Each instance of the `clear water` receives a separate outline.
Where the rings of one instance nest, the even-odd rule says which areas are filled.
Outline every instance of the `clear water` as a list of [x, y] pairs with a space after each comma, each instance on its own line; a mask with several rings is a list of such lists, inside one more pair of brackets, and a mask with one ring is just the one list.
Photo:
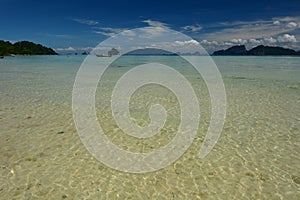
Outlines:
[[163, 146], [172, 139], [179, 123], [179, 113], [178, 104], [174, 95], [164, 88], [152, 86], [142, 88], [136, 92], [130, 103], [132, 115], [137, 124], [144, 125], [149, 123], [148, 115], [149, 101], [161, 103], [169, 111], [168, 120], [160, 134], [147, 140], [139, 140], [125, 135], [117, 127], [110, 110], [110, 92], [118, 78], [135, 64], [151, 61], [157, 59], [161, 62], [169, 62], [189, 80], [199, 98], [201, 110], [201, 119], [197, 136], [188, 151], [176, 162], [158, 171], [144, 174], [130, 174], [111, 169], [93, 158], [81, 142], [75, 128], [72, 116], [72, 89], [77, 70], [84, 58], [83, 56], [37, 56], [21, 57], [7, 57], [0, 61], [0, 193], [1, 199], [207, 199], [300, 199], [300, 136], [300, 57], [213, 57], [223, 77], [227, 95], [227, 116], [222, 134], [216, 146], [204, 160], [198, 159], [197, 154], [205, 136], [210, 118], [210, 102], [206, 86], [198, 74], [191, 68], [170, 57], [140, 57], [129, 56], [111, 66], [99, 85], [96, 97], [97, 116], [107, 135], [114, 143], [125, 149], [135, 152], [148, 152]]

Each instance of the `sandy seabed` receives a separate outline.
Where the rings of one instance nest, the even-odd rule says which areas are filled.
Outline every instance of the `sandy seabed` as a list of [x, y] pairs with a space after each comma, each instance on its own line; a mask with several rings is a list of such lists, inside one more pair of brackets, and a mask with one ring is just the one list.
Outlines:
[[[172, 164], [158, 171], [144, 174], [133, 174], [117, 171], [106, 166], [94, 158], [81, 142], [76, 130], [72, 115], [71, 95], [75, 74], [83, 58], [61, 56], [53, 57], [6, 58], [0, 62], [0, 177], [0, 199], [7, 199], [300, 199], [300, 155], [300, 58], [267, 58], [221, 57], [215, 58], [223, 77], [227, 95], [227, 116], [222, 134], [216, 146], [204, 160], [196, 157], [206, 134], [210, 117], [210, 102], [207, 89], [199, 75], [190, 70], [183, 70], [183, 74], [188, 78], [199, 98], [201, 117], [198, 133], [191, 146], [183, 156]], [[113, 86], [111, 77], [124, 72], [127, 67], [117, 67], [109, 70], [107, 74], [108, 78], [103, 80], [103, 85], [99, 84], [96, 99], [97, 115], [100, 123], [112, 142], [124, 149], [134, 152], [148, 152], [161, 147], [168, 143], [174, 136], [179, 122], [179, 106], [174, 95], [164, 88], [156, 86], [142, 88], [132, 97], [131, 108], [132, 116], [140, 126], [149, 123], [148, 114], [149, 102], [161, 103], [169, 113], [165, 127], [155, 137], [145, 140], [140, 140], [126, 135], [117, 126], [110, 111], [109, 88]]]

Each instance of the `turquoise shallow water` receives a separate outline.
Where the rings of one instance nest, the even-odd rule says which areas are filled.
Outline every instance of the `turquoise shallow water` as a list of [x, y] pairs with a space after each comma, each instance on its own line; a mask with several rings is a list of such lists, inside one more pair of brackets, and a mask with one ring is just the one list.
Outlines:
[[[172, 164], [158, 171], [144, 174], [131, 174], [113, 170], [93, 158], [81, 142], [75, 128], [72, 116], [72, 90], [76, 73], [85, 57], [81, 56], [39, 56], [23, 57], [7, 57], [0, 61], [0, 176], [0, 196], [4, 199], [152, 199], [300, 199], [300, 161], [299, 157], [300, 141], [300, 57], [213, 57], [223, 77], [227, 96], [227, 116], [222, 134], [216, 146], [204, 160], [197, 158], [197, 154], [204, 139], [210, 117], [210, 101], [207, 89], [199, 74], [185, 63], [170, 57], [141, 57], [127, 56], [112, 65], [99, 84], [96, 97], [97, 116], [109, 139], [122, 148], [134, 152], [148, 152], [166, 145], [173, 137], [178, 125], [180, 112], [175, 96], [164, 88], [154, 86], [144, 87], [135, 93], [130, 103], [132, 116], [136, 123], [143, 125], [149, 123], [148, 112], [149, 102], [162, 103], [168, 112], [168, 120], [160, 133], [147, 140], [141, 140], [127, 136], [117, 126], [110, 111], [110, 93], [117, 79], [133, 65], [153, 61], [168, 63], [184, 75], [192, 85], [198, 97], [201, 110], [201, 118], [197, 136], [185, 154]], [[63, 130], [64, 134], [57, 134]]]

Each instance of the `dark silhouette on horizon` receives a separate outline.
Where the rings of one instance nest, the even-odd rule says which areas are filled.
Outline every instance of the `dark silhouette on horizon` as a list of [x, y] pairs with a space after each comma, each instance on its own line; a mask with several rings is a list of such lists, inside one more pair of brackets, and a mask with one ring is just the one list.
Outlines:
[[40, 44], [36, 44], [32, 42], [27, 41], [23, 41], [17, 42], [13, 44], [12, 43], [8, 41], [0, 40], [0, 56], [22, 55], [57, 55], [57, 53], [52, 49], [44, 46]]
[[285, 48], [277, 46], [268, 46], [260, 45], [253, 48], [249, 50], [246, 49], [245, 45], [236, 45], [238, 46], [233, 46], [225, 50], [220, 50], [216, 51], [211, 55], [216, 56], [300, 56], [300, 52], [298, 50], [298, 52], [292, 49]]

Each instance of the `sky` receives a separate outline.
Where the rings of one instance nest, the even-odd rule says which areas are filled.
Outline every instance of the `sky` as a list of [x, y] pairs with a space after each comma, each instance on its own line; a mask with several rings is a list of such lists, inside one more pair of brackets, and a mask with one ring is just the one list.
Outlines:
[[13, 42], [27, 40], [48, 46], [60, 53], [82, 51], [88, 51], [102, 41], [113, 35], [123, 31], [146, 26], [155, 27], [166, 27], [183, 33], [191, 37], [210, 52], [236, 45], [246, 45], [247, 49], [261, 44], [272, 46], [281, 46], [300, 50], [300, 0], [280, 0], [224, 1], [220, 0], [210, 1], [191, 0], [179, 1], [174, 0], [146, 1], [140, 0], [124, 1], [116, 0], [106, 1], [100, 0], [96, 1], [92, 0], [86, 1], [82, 0], [64, 1], [53, 0], [49, 1], [38, 0], [0, 0], [0, 16], [2, 20], [0, 31], [0, 39]]

